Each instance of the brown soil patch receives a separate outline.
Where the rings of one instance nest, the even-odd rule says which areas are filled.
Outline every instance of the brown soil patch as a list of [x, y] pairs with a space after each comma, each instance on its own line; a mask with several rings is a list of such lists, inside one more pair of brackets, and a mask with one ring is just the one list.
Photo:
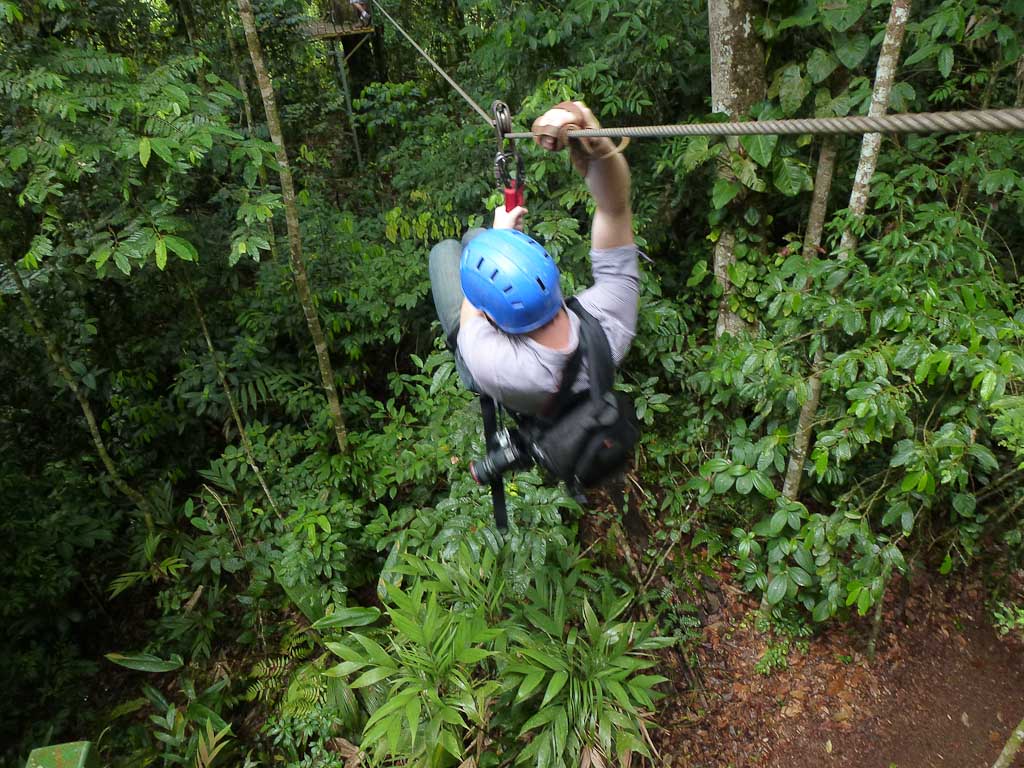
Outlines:
[[[660, 747], [664, 765], [691, 768], [820, 768], [989, 768], [1014, 727], [1024, 716], [1024, 650], [997, 637], [985, 617], [985, 596], [977, 584], [944, 592], [926, 585], [916, 586], [896, 620], [890, 601], [876, 659], [869, 664], [865, 656], [867, 624], [833, 628], [809, 642], [806, 652], [793, 648], [788, 657], [789, 668], [764, 676], [754, 670], [770, 642], [753, 619], [756, 603], [726, 582], [719, 611], [708, 617], [699, 654], [703, 689], [664, 702]], [[1019, 755], [1015, 768], [1024, 768], [1024, 755]]]

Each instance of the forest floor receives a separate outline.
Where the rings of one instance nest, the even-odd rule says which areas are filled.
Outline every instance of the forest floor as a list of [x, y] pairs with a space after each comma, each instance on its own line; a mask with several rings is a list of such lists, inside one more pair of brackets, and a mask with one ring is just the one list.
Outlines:
[[[659, 712], [661, 765], [682, 768], [819, 768], [989, 768], [999, 754], [1013, 727], [1024, 717], [1024, 646], [998, 637], [987, 618], [985, 591], [979, 583], [914, 583], [908, 597], [889, 596], [876, 658], [870, 663], [864, 655], [869, 631], [868, 621], [835, 628], [807, 640], [772, 638], [756, 620], [757, 602], [737, 589], [726, 576], [697, 651], [701, 686], [668, 699]], [[789, 643], [787, 666], [764, 675], [754, 669], [775, 641], [775, 658], [780, 658]], [[1024, 754], [1020, 754], [1013, 768], [1024, 768]]]

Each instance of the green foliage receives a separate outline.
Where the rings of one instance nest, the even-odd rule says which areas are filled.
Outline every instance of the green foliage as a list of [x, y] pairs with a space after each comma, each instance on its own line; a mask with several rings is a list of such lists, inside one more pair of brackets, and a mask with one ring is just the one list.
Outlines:
[[[333, 454], [330, 419], [288, 264], [275, 162], [237, 22], [218, 3], [150, 4], [127, 1], [0, 3], [0, 402], [0, 532], [7, 548], [0, 559], [1, 689], [26, 706], [0, 726], [1, 764], [19, 765], [27, 746], [109, 730], [101, 745], [109, 764], [217, 764], [274, 759], [297, 768], [343, 765], [339, 746], [361, 741], [372, 760], [426, 764], [608, 764], [651, 752], [646, 728], [657, 716], [654, 629], [632, 621], [638, 605], [689, 654], [699, 632], [696, 594], [724, 556], [772, 611], [762, 672], [779, 668], [805, 639], [804, 615], [822, 622], [872, 610], [894, 574], [929, 566], [944, 573], [984, 558], [1017, 563], [1024, 549], [1019, 465], [1024, 447], [1019, 266], [1024, 185], [1017, 134], [904, 138], [885, 142], [865, 220], [831, 213], [825, 250], [806, 262], [798, 253], [818, 150], [809, 137], [683, 138], [630, 146], [637, 237], [655, 261], [643, 269], [640, 326], [620, 383], [646, 427], [626, 502], [652, 528], [633, 588], [575, 554], [572, 521], [585, 512], [531, 472], [509, 480], [510, 529], [500, 536], [491, 523], [490, 499], [464, 469], [482, 451], [478, 411], [437, 339], [425, 257], [433, 242], [485, 223], [498, 200], [491, 174], [494, 133], [385, 25], [381, 72], [370, 44], [347, 48], [362, 163], [358, 162], [331, 49], [299, 34], [314, 8], [287, 0], [258, 3], [258, 23], [288, 141], [312, 291], [341, 391], [351, 451]], [[706, 120], [709, 73], [706, 4], [575, 0], [556, 6], [476, 0], [403, 5], [400, 20], [472, 94], [504, 98], [522, 129], [554, 101], [582, 96], [608, 125]], [[812, 3], [774, 2], [754, 25], [768, 52], [767, 94], [753, 118], [864, 113], [888, 6], [870, 2]], [[1016, 104], [1022, 4], [938, 1], [916, 5], [890, 107], [903, 112]], [[566, 293], [588, 284], [589, 195], [563, 158], [520, 143], [527, 166], [528, 227], [560, 261]], [[148, 516], [123, 499], [100, 462], [80, 411], [25, 316], [11, 270], [16, 268], [88, 403], [116, 467], [153, 507]], [[750, 324], [749, 336], [712, 340], [722, 289], [711, 268], [711, 251], [727, 230], [736, 241], [726, 306]], [[781, 492], [813, 372], [822, 386], [801, 488], [789, 501]], [[856, 141], [841, 143], [831, 207], [843, 205], [856, 160]], [[840, 232], [853, 225], [861, 245], [842, 262], [833, 259]], [[614, 534], [593, 549], [597, 563], [620, 568]], [[117, 698], [146, 679], [162, 685], [124, 703]], [[995, 608], [1000, 627], [1015, 622], [1009, 597]], [[195, 293], [215, 351], [211, 356], [190, 297]]]
[[1002, 636], [1013, 634], [1019, 636], [1024, 635], [1024, 606], [1018, 605], [1011, 602], [999, 601], [992, 608], [993, 621], [997, 631]]
[[[623, 760], [633, 753], [650, 756], [652, 747], [645, 723], [657, 695], [651, 688], [666, 678], [640, 673], [654, 663], [643, 656], [665, 643], [650, 636], [650, 627], [617, 620], [631, 600], [608, 585], [601, 586], [585, 561], [563, 557], [537, 570], [523, 601], [516, 596], [505, 575], [508, 564], [490, 548], [477, 557], [464, 545], [450, 562], [418, 559], [407, 555], [401, 571], [413, 581], [407, 589], [388, 589], [388, 628], [376, 636], [352, 632], [341, 642], [326, 643], [343, 661], [327, 674], [348, 678], [355, 689], [377, 684], [387, 685], [387, 701], [370, 713], [362, 735], [363, 747], [376, 763], [400, 757], [415, 765], [437, 765], [471, 758], [483, 766], [501, 758], [540, 766], [576, 764], [586, 753]], [[593, 608], [588, 593], [600, 599]], [[516, 736], [531, 735], [526, 745]]]

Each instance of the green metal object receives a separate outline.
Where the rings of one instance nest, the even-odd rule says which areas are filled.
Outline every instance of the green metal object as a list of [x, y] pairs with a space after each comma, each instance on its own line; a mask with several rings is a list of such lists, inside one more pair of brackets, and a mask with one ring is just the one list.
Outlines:
[[91, 742], [82, 741], [39, 748], [32, 751], [24, 768], [99, 768], [99, 760]]

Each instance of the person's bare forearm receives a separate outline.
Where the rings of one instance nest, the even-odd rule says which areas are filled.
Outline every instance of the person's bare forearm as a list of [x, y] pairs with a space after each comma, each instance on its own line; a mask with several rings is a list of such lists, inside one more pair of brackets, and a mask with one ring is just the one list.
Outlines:
[[609, 139], [600, 139], [590, 161], [586, 180], [588, 188], [596, 204], [596, 209], [592, 229], [592, 248], [610, 248], [634, 243], [630, 199], [630, 173], [628, 163], [623, 155], [614, 151], [614, 143]]

